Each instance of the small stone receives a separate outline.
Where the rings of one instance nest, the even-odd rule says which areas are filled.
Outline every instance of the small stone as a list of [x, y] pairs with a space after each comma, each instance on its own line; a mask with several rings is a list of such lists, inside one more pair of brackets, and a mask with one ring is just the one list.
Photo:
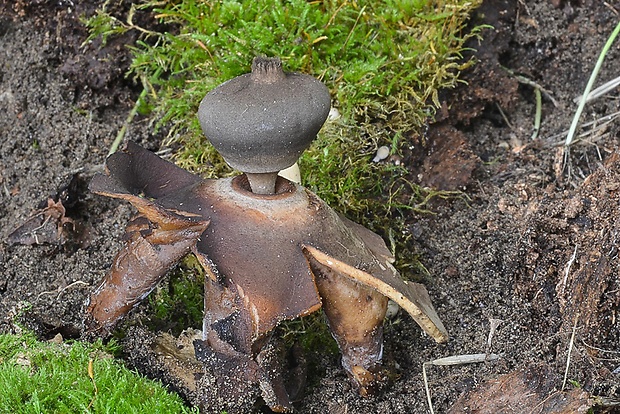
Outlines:
[[380, 146], [382, 147], [379, 147], [375, 156], [372, 161], [376, 163], [385, 159], [389, 156], [390, 152], [389, 147], [385, 146]]
[[48, 342], [56, 344], [62, 344], [63, 342], [63, 338], [61, 334], [59, 333], [57, 333], [52, 339], [48, 340]]
[[340, 113], [338, 109], [333, 107], [331, 107], [329, 112], [328, 115], [328, 121], [334, 121], [340, 118]]

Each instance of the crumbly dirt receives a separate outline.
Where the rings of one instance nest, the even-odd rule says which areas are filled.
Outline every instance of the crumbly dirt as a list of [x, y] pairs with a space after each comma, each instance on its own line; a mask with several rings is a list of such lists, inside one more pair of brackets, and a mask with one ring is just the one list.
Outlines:
[[[296, 410], [301, 413], [427, 413], [421, 363], [445, 356], [491, 352], [502, 356], [497, 361], [467, 365], [426, 367], [436, 412], [556, 412], [563, 412], [546, 397], [570, 407], [589, 405], [599, 395], [608, 407], [620, 398], [620, 330], [617, 318], [620, 301], [617, 219], [620, 207], [620, 121], [605, 119], [619, 110], [618, 89], [587, 105], [581, 123], [593, 122], [592, 134], [573, 145], [564, 159], [561, 145], [577, 105], [572, 100], [582, 92], [601, 49], [619, 18], [620, 8], [615, 3], [592, 0], [487, 1], [478, 12], [474, 23], [490, 23], [496, 30], [485, 30], [483, 42], [472, 44], [478, 64], [463, 75], [468, 83], [444, 94], [437, 122], [430, 126], [424, 145], [414, 137], [404, 160], [413, 180], [442, 189], [463, 191], [463, 197], [434, 201], [432, 216], [401, 212], [415, 249], [430, 274], [426, 282], [436, 308], [452, 338], [447, 344], [435, 345], [406, 314], [386, 324], [384, 359], [397, 375], [392, 386], [376, 397], [361, 400], [350, 386], [335, 354], [313, 356], [319, 366]], [[110, 145], [139, 94], [123, 74], [130, 58], [123, 44], [132, 38], [116, 39], [100, 51], [97, 44], [82, 45], [87, 33], [78, 19], [96, 10], [97, 2], [43, 1], [0, 3], [0, 293], [0, 332], [15, 332], [25, 325], [46, 340], [60, 332], [65, 338], [78, 338], [85, 297], [104, 275], [120, 245], [120, 237], [132, 212], [130, 206], [83, 191], [93, 172], [100, 168]], [[78, 173], [77, 197], [65, 213], [81, 230], [81, 239], [34, 246], [9, 245], [9, 235], [38, 209], [45, 209], [48, 197], [63, 199], [63, 186]], [[138, 323], [144, 312], [142, 306], [127, 319], [132, 326], [123, 345], [130, 365], [169, 384], [173, 389], [188, 393], [146, 345], [154, 340]], [[137, 117], [130, 125], [127, 137], [150, 149], [157, 149], [161, 141], [144, 118]], [[597, 85], [616, 77], [620, 52], [618, 40], [604, 62]], [[542, 124], [534, 140], [535, 83], [542, 87]], [[566, 393], [559, 394], [572, 341]], [[504, 391], [493, 388], [509, 382], [514, 399], [506, 403]], [[491, 320], [502, 320], [488, 345]], [[71, 223], [54, 222], [65, 230], [73, 228]]]

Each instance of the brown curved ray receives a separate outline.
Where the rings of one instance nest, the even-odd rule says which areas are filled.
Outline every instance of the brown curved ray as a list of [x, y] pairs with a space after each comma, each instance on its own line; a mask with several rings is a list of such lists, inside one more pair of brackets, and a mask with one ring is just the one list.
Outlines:
[[306, 244], [302, 247], [318, 262], [364, 285], [371, 287], [394, 301], [411, 315], [424, 331], [432, 337], [435, 341], [440, 343], [448, 341], [448, 334], [432, 305], [426, 289], [423, 285], [416, 283], [410, 283], [403, 280], [388, 262], [384, 265], [385, 271], [370, 274], [333, 257], [312, 246]]

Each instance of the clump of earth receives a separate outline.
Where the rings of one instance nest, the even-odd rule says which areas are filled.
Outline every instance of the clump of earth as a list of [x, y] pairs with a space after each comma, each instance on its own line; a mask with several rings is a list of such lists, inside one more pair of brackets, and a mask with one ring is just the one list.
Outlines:
[[[498, 360], [468, 365], [426, 367], [435, 412], [531, 412], [584, 412], [598, 401], [601, 412], [620, 399], [620, 329], [616, 318], [620, 303], [617, 218], [620, 212], [619, 98], [617, 88], [586, 105], [577, 141], [567, 150], [562, 145], [577, 105], [574, 100], [581, 95], [600, 52], [619, 19], [620, 8], [611, 2], [546, 0], [530, 1], [486, 1], [474, 16], [473, 23], [494, 26], [483, 33], [483, 41], [470, 44], [477, 64], [462, 76], [468, 82], [442, 95], [442, 106], [423, 143], [413, 135], [403, 161], [415, 182], [443, 190], [459, 190], [463, 196], [432, 201], [432, 215], [401, 211], [413, 248], [429, 272], [425, 285], [452, 338], [447, 344], [437, 345], [403, 313], [385, 325], [384, 361], [396, 374], [390, 387], [375, 397], [361, 399], [350, 386], [336, 353], [314, 354], [318, 372], [295, 407], [301, 413], [422, 413], [428, 411], [421, 364], [446, 356], [483, 353], [499, 354]], [[96, 5], [70, 2], [18, 2], [0, 5], [0, 199], [0, 333], [12, 333], [24, 325], [46, 340], [59, 333], [66, 338], [78, 338], [84, 301], [106, 272], [121, 244], [122, 233], [133, 212], [131, 206], [90, 194], [85, 188], [92, 174], [101, 169], [108, 150], [140, 92], [123, 76], [131, 58], [124, 46], [131, 38], [112, 39], [102, 50], [97, 44], [82, 45], [87, 35], [79, 17], [94, 12]], [[127, 364], [191, 396], [157, 360], [152, 346], [154, 334], [135, 322], [148, 317], [143, 305], [130, 315], [123, 345]], [[47, 243], [26, 245], [12, 244], [9, 236], [42, 208], [58, 216], [58, 200], [64, 201], [70, 222], [52, 221], [32, 223], [46, 226]], [[162, 136], [153, 133], [148, 120], [137, 116], [131, 124], [126, 137], [153, 151], [159, 148]], [[597, 86], [616, 77], [620, 51], [617, 41], [606, 56]], [[535, 133], [536, 89], [540, 89], [542, 116], [539, 132]]]

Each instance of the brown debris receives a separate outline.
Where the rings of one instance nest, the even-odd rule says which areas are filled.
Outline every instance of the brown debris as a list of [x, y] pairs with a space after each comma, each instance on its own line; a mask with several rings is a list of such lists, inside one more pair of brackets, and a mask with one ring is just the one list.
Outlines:
[[49, 244], [58, 246], [63, 245], [69, 241], [82, 248], [88, 245], [89, 233], [79, 221], [69, 216], [75, 216], [75, 205], [84, 196], [80, 185], [81, 179], [78, 174], [72, 174], [65, 183], [61, 185], [56, 193], [48, 197], [40, 203], [37, 210], [20, 226], [7, 236], [8, 245], [34, 245]]
[[594, 401], [588, 393], [581, 389], [577, 389], [561, 392], [556, 389], [561, 382], [559, 376], [549, 367], [545, 365], [532, 365], [526, 368], [506, 374], [482, 384], [472, 391], [460, 397], [447, 413], [452, 414], [470, 413], [475, 414], [501, 414], [505, 413], [516, 414], [573, 414], [586, 413], [594, 405]]
[[[618, 278], [618, 263], [614, 258], [617, 253], [617, 235], [620, 230], [617, 218], [620, 214], [620, 155], [616, 152], [609, 157], [602, 168], [587, 178], [572, 202], [564, 202], [563, 215], [568, 225], [568, 229], [572, 234], [571, 249], [576, 245], [576, 251], [572, 250], [566, 254], [569, 258], [566, 264], [558, 273], [556, 289], [565, 328], [568, 331], [576, 318], [578, 326], [587, 328], [584, 335], [597, 338], [603, 337], [610, 331], [613, 320], [612, 316], [620, 304], [620, 284]], [[574, 254], [576, 259], [569, 267], [570, 257]]]
[[461, 190], [469, 184], [473, 172], [480, 164], [480, 160], [472, 151], [464, 134], [453, 127], [448, 125], [437, 125], [429, 131], [427, 154], [420, 170], [420, 185], [446, 191]]
[[65, 216], [66, 211], [61, 201], [54, 201], [51, 197], [47, 199], [47, 207], [37, 211], [23, 224], [11, 233], [8, 237], [8, 244], [15, 244], [32, 245], [37, 244], [61, 244], [64, 239], [65, 225], [73, 225], [73, 220]]

